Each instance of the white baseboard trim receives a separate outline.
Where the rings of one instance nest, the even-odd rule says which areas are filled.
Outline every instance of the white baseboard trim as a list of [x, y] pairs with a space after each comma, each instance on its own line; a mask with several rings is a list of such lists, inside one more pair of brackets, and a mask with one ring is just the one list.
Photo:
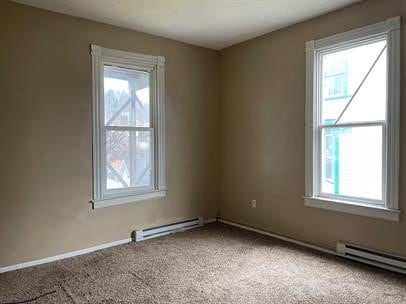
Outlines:
[[208, 218], [203, 220], [203, 224], [207, 224], [215, 222], [217, 222], [217, 218]]
[[56, 261], [89, 253], [99, 250], [124, 244], [132, 242], [132, 238], [125, 239], [116, 241], [95, 246], [75, 251], [70, 252], [49, 257], [22, 263], [8, 266], [4, 267], [0, 267], [0, 273], [3, 273], [29, 267], [43, 264]]
[[[40, 259], [17, 264], [4, 267], [0, 267], [0, 273], [3, 273], [25, 268], [29, 267], [43, 264], [56, 261], [89, 253], [99, 250], [124, 244], [129, 243], [133, 240], [129, 238], [125, 239], [103, 244], [83, 249], [66, 253]], [[212, 223], [218, 220], [215, 218], [208, 218], [203, 220], [203, 223], [206, 224]]]
[[279, 235], [255, 228], [240, 224], [227, 220], [218, 218], [218, 222], [237, 227], [264, 235], [271, 236], [271, 237], [295, 244], [309, 248], [322, 252], [333, 255], [337, 255], [336, 251], [328, 249], [297, 240]]

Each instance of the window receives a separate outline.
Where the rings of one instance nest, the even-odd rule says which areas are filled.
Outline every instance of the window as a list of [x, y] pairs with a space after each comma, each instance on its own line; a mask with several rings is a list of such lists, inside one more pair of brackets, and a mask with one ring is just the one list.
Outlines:
[[165, 147], [163, 78], [164, 72], [164, 57], [149, 56], [104, 48], [93, 44], [91, 48], [93, 72], [93, 194], [93, 207], [97, 208], [165, 196]]
[[348, 96], [348, 74], [347, 69], [348, 65], [347, 56], [325, 56], [324, 60], [323, 83], [324, 101], [340, 98], [344, 98]]
[[306, 43], [307, 61], [306, 130], [306, 186], [305, 205], [395, 221], [399, 220], [398, 200], [399, 140], [399, 115], [400, 17], [395, 17], [382, 22], [344, 33]]

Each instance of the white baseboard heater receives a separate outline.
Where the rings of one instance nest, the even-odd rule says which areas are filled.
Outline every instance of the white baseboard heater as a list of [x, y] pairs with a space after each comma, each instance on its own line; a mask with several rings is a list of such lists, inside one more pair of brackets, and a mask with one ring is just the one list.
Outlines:
[[135, 238], [133, 237], [137, 242], [145, 240], [178, 232], [183, 231], [194, 228], [203, 226], [203, 217], [198, 217], [200, 218], [195, 218], [188, 220], [183, 221], [165, 225], [140, 230], [136, 230], [134, 234]]
[[389, 270], [404, 274], [406, 274], [406, 258], [370, 249], [356, 245], [338, 242], [337, 245], [337, 255], [354, 260], [372, 265]]

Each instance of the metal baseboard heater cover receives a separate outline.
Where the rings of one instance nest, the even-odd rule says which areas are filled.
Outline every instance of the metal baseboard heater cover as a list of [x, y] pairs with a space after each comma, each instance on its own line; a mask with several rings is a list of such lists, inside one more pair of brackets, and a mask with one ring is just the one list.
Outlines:
[[372, 265], [399, 273], [406, 274], [406, 258], [370, 249], [356, 245], [345, 243], [338, 242], [337, 245], [337, 255], [354, 260]]
[[203, 226], [203, 217], [194, 218], [189, 220], [182, 221], [170, 224], [154, 227], [146, 229], [138, 230], [135, 231], [135, 241], [139, 242], [145, 240], [178, 232], [184, 231], [186, 230]]

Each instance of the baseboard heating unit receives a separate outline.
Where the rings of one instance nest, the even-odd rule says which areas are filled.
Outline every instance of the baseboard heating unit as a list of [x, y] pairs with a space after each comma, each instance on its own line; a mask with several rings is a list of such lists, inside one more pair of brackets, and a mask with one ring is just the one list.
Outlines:
[[337, 255], [350, 259], [372, 265], [389, 270], [404, 274], [406, 274], [406, 258], [385, 253], [356, 245], [338, 242], [337, 245]]
[[198, 217], [200, 218], [195, 218], [188, 220], [183, 221], [165, 225], [135, 231], [133, 237], [137, 242], [145, 240], [178, 232], [183, 231], [194, 228], [203, 226], [203, 217]]

